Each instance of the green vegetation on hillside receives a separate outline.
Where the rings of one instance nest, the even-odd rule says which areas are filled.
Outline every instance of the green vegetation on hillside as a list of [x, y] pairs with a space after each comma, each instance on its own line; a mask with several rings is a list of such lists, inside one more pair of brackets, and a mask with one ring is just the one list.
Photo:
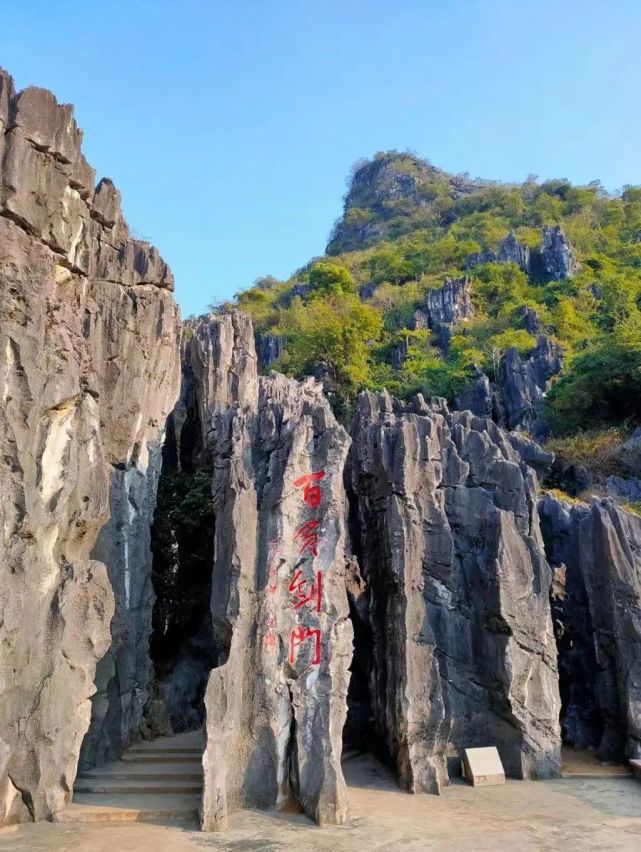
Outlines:
[[[526, 307], [534, 311], [542, 329], [562, 346], [565, 357], [564, 370], [546, 401], [553, 430], [560, 434], [609, 423], [641, 422], [641, 188], [627, 186], [619, 196], [609, 195], [597, 182], [580, 188], [562, 180], [539, 182], [532, 178], [519, 185], [503, 185], [447, 175], [411, 154], [382, 154], [355, 169], [344, 215], [334, 230], [327, 255], [312, 262], [285, 282], [266, 277], [236, 297], [237, 306], [252, 315], [258, 333], [274, 333], [286, 338], [286, 352], [277, 368], [300, 377], [321, 363], [337, 394], [348, 400], [362, 387], [383, 388], [405, 397], [417, 391], [454, 397], [469, 385], [476, 364], [494, 379], [506, 350], [514, 345], [524, 356], [535, 346], [536, 338], [525, 326]], [[557, 281], [531, 270], [529, 276], [513, 263], [484, 262], [512, 229], [518, 242], [533, 249], [540, 245], [543, 225], [561, 225], [581, 266], [576, 275]], [[458, 278], [470, 275], [474, 316], [455, 327], [446, 358], [442, 354], [432, 333], [414, 326], [413, 315], [425, 305], [427, 291], [441, 286], [446, 276]], [[392, 357], [397, 346], [404, 346], [404, 363]], [[481, 255], [480, 262], [470, 267], [470, 255]]]

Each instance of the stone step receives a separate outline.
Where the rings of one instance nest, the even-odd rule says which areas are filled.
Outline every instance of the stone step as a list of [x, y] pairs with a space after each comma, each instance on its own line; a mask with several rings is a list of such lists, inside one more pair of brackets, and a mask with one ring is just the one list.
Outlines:
[[127, 762], [143, 762], [147, 763], [151, 762], [162, 763], [193, 763], [195, 758], [201, 757], [202, 753], [195, 754], [188, 752], [151, 752], [140, 752], [132, 753], [128, 751], [123, 753], [120, 761]]
[[574, 749], [570, 747], [563, 746], [562, 753], [561, 778], [585, 779], [606, 778], [614, 779], [629, 778], [632, 773], [631, 768], [624, 764], [607, 762], [603, 762], [598, 759], [594, 750], [584, 749]]
[[73, 802], [54, 816], [54, 822], [63, 823], [152, 822], [169, 823], [173, 821], [192, 821], [197, 822], [200, 804], [200, 796], [161, 795], [151, 794], [91, 794], [75, 793]]
[[118, 794], [124, 793], [131, 794], [159, 794], [198, 795], [202, 790], [202, 778], [194, 781], [182, 778], [175, 780], [165, 778], [157, 780], [150, 779], [134, 780], [123, 780], [111, 777], [98, 777], [94, 778], [77, 778], [74, 787], [74, 802], [78, 793]]
[[182, 754], [203, 755], [204, 748], [181, 746], [168, 746], [150, 744], [145, 746], [141, 745], [132, 746], [126, 749], [125, 753], [130, 754], [153, 754], [157, 753], [170, 754]]
[[202, 763], [177, 763], [135, 762], [131, 761], [107, 764], [79, 774], [76, 781], [101, 779], [138, 780], [189, 780], [202, 782], [203, 774]]

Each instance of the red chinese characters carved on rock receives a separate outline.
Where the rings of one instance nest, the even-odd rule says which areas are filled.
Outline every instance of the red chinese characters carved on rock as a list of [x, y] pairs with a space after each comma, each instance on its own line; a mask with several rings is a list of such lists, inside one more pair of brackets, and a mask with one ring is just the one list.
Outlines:
[[[288, 590], [293, 597], [293, 608], [295, 612], [300, 610], [307, 604], [311, 604], [317, 613], [321, 613], [323, 588], [323, 576], [321, 571], [317, 571], [314, 579], [305, 579], [302, 568], [297, 568], [289, 584]], [[322, 650], [320, 629], [299, 625], [290, 632], [289, 651], [289, 663], [294, 666], [297, 656], [297, 650], [308, 640], [313, 640], [313, 651], [309, 665], [314, 666], [320, 665]], [[325, 471], [321, 470], [306, 474], [296, 479], [293, 484], [296, 489], [303, 489], [302, 499], [309, 508], [316, 509], [320, 506], [322, 495], [320, 483], [325, 478]], [[300, 525], [293, 538], [299, 542], [299, 555], [309, 554], [313, 558], [318, 554], [319, 530], [320, 520], [313, 518]]]
[[296, 479], [293, 484], [295, 488], [303, 488], [303, 500], [309, 507], [314, 509], [319, 506], [321, 498], [321, 488], [317, 483], [321, 481], [325, 476], [325, 470], [306, 474]]
[[311, 663], [312, 666], [319, 665], [321, 660], [321, 633], [319, 629], [313, 628], [308, 628], [299, 626], [290, 633], [289, 663], [294, 666], [296, 659], [296, 649], [308, 639], [314, 639], [314, 654]]
[[294, 538], [301, 540], [299, 551], [301, 555], [308, 551], [315, 557], [317, 554], [317, 545], [320, 537], [316, 531], [319, 525], [318, 520], [309, 520], [300, 527], [296, 532]]
[[315, 606], [316, 612], [321, 612], [322, 594], [322, 585], [323, 577], [321, 571], [316, 572], [316, 579], [311, 581], [304, 578], [302, 569], [298, 568], [288, 587], [289, 592], [298, 599], [294, 605], [294, 610], [298, 610], [306, 604], [315, 600]]

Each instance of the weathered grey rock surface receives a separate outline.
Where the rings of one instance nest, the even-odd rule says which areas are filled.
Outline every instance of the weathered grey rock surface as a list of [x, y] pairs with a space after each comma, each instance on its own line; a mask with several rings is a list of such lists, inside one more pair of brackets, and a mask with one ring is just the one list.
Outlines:
[[527, 358], [522, 358], [515, 347], [508, 349], [505, 356], [499, 388], [502, 407], [506, 427], [510, 430], [521, 426], [531, 431], [538, 438], [545, 434], [546, 426], [542, 418], [545, 396], [549, 387], [550, 379], [561, 371], [563, 361], [560, 347], [544, 334], [538, 338], [536, 347]]
[[548, 556], [558, 578], [554, 612], [559, 651], [559, 663], [564, 704], [564, 736], [567, 741], [581, 748], [596, 748], [600, 759], [614, 761], [641, 756], [641, 518], [617, 508], [611, 500], [594, 501], [591, 506], [571, 505], [549, 496], [540, 501], [541, 526]]
[[475, 377], [472, 385], [455, 399], [455, 408], [462, 411], [469, 410], [475, 415], [481, 417], [490, 417], [494, 419], [498, 419], [498, 414], [494, 410], [498, 407], [495, 403], [495, 392], [487, 375], [477, 366], [474, 371]]
[[278, 335], [270, 334], [257, 334], [256, 347], [259, 368], [269, 368], [273, 366], [282, 355], [285, 349], [285, 342], [284, 338]]
[[530, 270], [530, 251], [527, 245], [520, 243], [516, 237], [514, 231], [511, 231], [499, 244], [497, 255], [497, 262], [502, 263], [513, 263], [518, 266], [521, 270], [528, 274]]
[[446, 278], [442, 286], [427, 291], [425, 305], [414, 312], [410, 324], [413, 329], [429, 329], [435, 332], [438, 344], [444, 354], [447, 354], [453, 327], [473, 317], [474, 313], [474, 307], [471, 298], [471, 279], [467, 277], [458, 279]]
[[252, 325], [246, 316], [235, 314], [204, 323], [193, 336], [190, 352], [205, 438], [212, 448], [216, 520], [212, 604], [214, 630], [222, 664], [211, 672], [205, 699], [207, 720], [202, 825], [207, 831], [225, 827], [228, 812], [237, 808], [280, 806], [292, 798], [320, 825], [345, 822], [347, 811], [346, 791], [340, 764], [352, 643], [345, 579], [347, 552], [343, 470], [350, 441], [344, 429], [336, 423], [319, 385], [312, 380], [299, 383], [279, 375], [258, 379]]
[[81, 136], [69, 106], [60, 106], [50, 92], [32, 88], [16, 94], [10, 76], [0, 71], [0, 364], [3, 400], [0, 409], [1, 479], [0, 708], [0, 822], [49, 817], [70, 798], [82, 740], [89, 724], [96, 665], [111, 645], [110, 622], [116, 606], [117, 677], [122, 676], [121, 694], [99, 695], [93, 707], [111, 705], [112, 696], [133, 725], [145, 675], [131, 674], [140, 666], [149, 602], [144, 579], [147, 557], [145, 531], [152, 505], [154, 460], [178, 385], [178, 313], [170, 291], [174, 280], [155, 248], [130, 237], [113, 183], [104, 180], [94, 189], [94, 174], [80, 151]]
[[543, 227], [542, 241], [539, 254], [544, 273], [552, 280], [561, 280], [574, 277], [580, 268], [572, 246], [561, 227], [561, 225]]
[[548, 600], [551, 574], [543, 554], [536, 510], [536, 478], [494, 422], [449, 410], [442, 399], [427, 403], [419, 396], [407, 407], [385, 394], [363, 393], [360, 398], [353, 434], [351, 479], [358, 518], [358, 551], [369, 597], [372, 703], [376, 726], [398, 768], [401, 783], [410, 790], [438, 792], [451, 771], [457, 771], [462, 747], [496, 744], [507, 772], [515, 777], [548, 777], [558, 774], [560, 742], [556, 653]]

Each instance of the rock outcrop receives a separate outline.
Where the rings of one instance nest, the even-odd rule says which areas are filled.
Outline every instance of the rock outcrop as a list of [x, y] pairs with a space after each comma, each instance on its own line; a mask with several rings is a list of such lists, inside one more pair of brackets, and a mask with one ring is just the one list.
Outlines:
[[560, 347], [545, 335], [541, 335], [538, 339], [536, 347], [527, 359], [523, 359], [515, 348], [508, 349], [505, 356], [499, 389], [506, 427], [511, 430], [520, 426], [528, 429], [538, 438], [545, 434], [545, 424], [541, 418], [544, 402], [550, 379], [561, 371], [562, 365], [562, 355]]
[[59, 106], [51, 93], [37, 88], [15, 93], [11, 77], [0, 71], [0, 342], [3, 402], [0, 411], [2, 540], [0, 544], [3, 585], [0, 602], [0, 822], [50, 817], [70, 798], [82, 740], [89, 724], [96, 665], [111, 645], [110, 625], [115, 605], [116, 679], [123, 684], [118, 695], [108, 689], [95, 699], [94, 711], [99, 714], [115, 700], [134, 725], [145, 674], [139, 665], [149, 607], [144, 577], [147, 566], [145, 531], [153, 500], [155, 466], [165, 420], [178, 391], [178, 312], [170, 292], [174, 279], [155, 248], [131, 238], [120, 208], [120, 196], [109, 180], [94, 186], [95, 175], [80, 151], [81, 137], [69, 106]]
[[401, 782], [408, 790], [438, 792], [451, 772], [457, 772], [462, 748], [496, 744], [507, 772], [516, 777], [550, 777], [559, 773], [559, 741], [556, 651], [548, 602], [551, 574], [543, 554], [536, 511], [536, 478], [494, 422], [460, 412], [450, 413], [442, 399], [426, 403], [419, 394], [411, 406], [404, 406], [385, 394], [361, 394], [353, 432], [350, 473], [363, 578], [369, 589], [370, 673], [372, 705], [377, 731], [395, 762]]
[[340, 763], [352, 644], [345, 579], [347, 552], [343, 471], [350, 439], [335, 420], [318, 384], [312, 380], [299, 383], [279, 375], [258, 379], [252, 327], [249, 318], [236, 314], [205, 323], [195, 332], [190, 351], [206, 440], [211, 447], [214, 465], [215, 551], [212, 592], [212, 615], [220, 665], [211, 672], [206, 694], [206, 740], [202, 826], [208, 831], [225, 827], [228, 811], [243, 807], [280, 807], [292, 799], [320, 825], [345, 822], [347, 810], [346, 792]]
[[580, 268], [574, 249], [561, 226], [543, 226], [540, 246], [531, 249], [525, 244], [519, 242], [514, 232], [510, 232], [499, 244], [497, 251], [486, 248], [467, 257], [465, 265], [468, 270], [485, 263], [513, 263], [529, 276], [551, 280], [561, 280], [574, 277]]
[[530, 271], [530, 251], [527, 245], [519, 242], [513, 230], [499, 243], [497, 255], [497, 262], [502, 263], [513, 263], [528, 275]]
[[426, 310], [428, 318], [428, 324], [431, 329], [437, 330], [446, 325], [453, 325], [472, 317], [474, 313], [471, 297], [471, 279], [466, 277], [461, 279], [446, 279], [442, 287], [428, 290], [426, 296]]
[[[538, 441], [546, 437], [548, 430], [543, 414], [546, 395], [550, 385], [550, 380], [561, 371], [563, 363], [562, 349], [545, 334], [539, 334], [536, 346], [527, 357], [522, 357], [516, 348], [512, 347], [507, 350], [500, 365], [499, 381], [492, 383], [480, 368], [476, 368], [473, 380], [468, 389], [457, 396], [455, 400], [456, 409], [469, 410], [477, 416], [491, 417], [499, 424], [508, 430], [525, 429], [531, 432]], [[533, 323], [532, 312], [524, 314], [526, 321]]]
[[527, 274], [531, 272], [531, 252], [527, 245], [519, 242], [514, 231], [510, 231], [506, 237], [500, 241], [497, 252], [487, 248], [468, 256], [465, 263], [467, 270], [479, 265], [487, 263], [514, 264]]
[[560, 225], [548, 226], [543, 227], [542, 242], [539, 251], [540, 262], [546, 276], [551, 280], [561, 280], [574, 277], [580, 268], [573, 248]]
[[427, 290], [425, 305], [415, 312], [411, 324], [414, 329], [431, 329], [437, 337], [439, 345], [446, 355], [453, 326], [470, 319], [474, 314], [474, 308], [471, 298], [471, 278], [465, 277], [460, 279], [447, 278], [441, 287]]
[[541, 527], [548, 557], [555, 571], [554, 617], [559, 653], [560, 684], [563, 701], [562, 723], [565, 741], [579, 748], [595, 748], [600, 759], [612, 761], [641, 757], [641, 564], [641, 518], [617, 508], [611, 500], [595, 500], [591, 506], [568, 504], [549, 496], [540, 501]]
[[477, 189], [480, 184], [463, 175], [450, 175], [411, 153], [388, 152], [378, 154], [370, 161], [363, 161], [355, 167], [344, 204], [344, 213], [334, 227], [327, 249], [328, 255], [358, 249], [372, 242], [386, 237], [391, 231], [397, 235], [402, 226], [402, 220], [406, 217], [409, 228], [415, 225], [423, 212], [427, 221], [432, 221], [438, 210], [444, 194], [454, 201]]
[[498, 419], [498, 415], [495, 411], [496, 407], [495, 402], [495, 394], [488, 376], [477, 365], [474, 369], [474, 378], [469, 388], [457, 396], [455, 400], [455, 409], [463, 411], [469, 410], [476, 416]]
[[279, 359], [282, 355], [285, 349], [285, 341], [282, 336], [271, 334], [258, 334], [256, 337], [256, 348], [259, 368], [263, 369], [272, 367]]

